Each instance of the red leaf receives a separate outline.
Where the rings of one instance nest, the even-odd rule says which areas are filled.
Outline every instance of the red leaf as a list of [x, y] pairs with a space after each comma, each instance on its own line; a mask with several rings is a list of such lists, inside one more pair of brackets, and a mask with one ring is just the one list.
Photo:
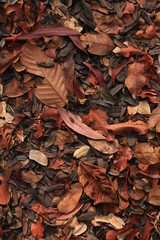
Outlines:
[[126, 1], [126, 5], [122, 13], [123, 15], [126, 14], [132, 14], [133, 15], [135, 8], [133, 3], [127, 2]]
[[34, 134], [34, 136], [37, 140], [38, 139], [43, 136], [44, 130], [45, 130], [43, 124], [43, 122], [40, 122], [37, 126], [37, 130]]
[[50, 162], [49, 167], [50, 168], [56, 170], [58, 170], [61, 165], [65, 163], [64, 162], [62, 158], [57, 158], [55, 162], [54, 163]]
[[145, 226], [141, 237], [140, 240], [147, 240], [150, 233], [150, 232], [154, 227], [150, 225], [149, 219], [146, 217]]
[[129, 57], [131, 55], [145, 55], [146, 53], [140, 50], [135, 48], [136, 47], [130, 46], [126, 47], [128, 48], [121, 48], [121, 51], [120, 49], [119, 54], [121, 54], [125, 57]]
[[105, 88], [106, 88], [106, 83], [105, 83], [103, 74], [100, 72], [100, 70], [93, 68], [92, 65], [86, 62], [83, 62], [83, 64], [89, 68], [96, 77], [99, 83], [99, 85]]
[[124, 67], [128, 64], [134, 61], [133, 57], [132, 59], [131, 57], [128, 61], [124, 62], [123, 62], [115, 67], [113, 68], [112, 73], [112, 80], [113, 84], [115, 84], [115, 80], [117, 76]]
[[44, 235], [44, 227], [42, 223], [42, 219], [40, 216], [36, 223], [31, 222], [31, 231], [33, 236], [38, 239], [43, 237]]
[[0, 176], [0, 203], [1, 205], [5, 205], [9, 203], [10, 199], [10, 193], [8, 189], [8, 185], [4, 177], [2, 176]]
[[38, 29], [32, 32], [26, 34], [22, 36], [18, 37], [18, 40], [25, 40], [37, 38], [47, 36], [45, 37], [50, 36], [67, 36], [76, 35], [80, 35], [80, 33], [78, 31], [71, 29], [63, 27], [49, 27], [42, 29]]
[[79, 98], [77, 99], [84, 99], [85, 97], [85, 96], [81, 89], [80, 85], [77, 80], [76, 76], [74, 76], [73, 83], [73, 88], [75, 96]]
[[87, 54], [88, 54], [88, 53], [84, 47], [83, 46], [81, 42], [77, 36], [69, 36], [69, 37], [75, 45], [75, 46]]
[[64, 108], [58, 107], [58, 110], [63, 120], [66, 124], [69, 127], [76, 132], [85, 136], [92, 139], [106, 139], [101, 133], [97, 132], [90, 128], [79, 120], [74, 114], [69, 111], [65, 110]]

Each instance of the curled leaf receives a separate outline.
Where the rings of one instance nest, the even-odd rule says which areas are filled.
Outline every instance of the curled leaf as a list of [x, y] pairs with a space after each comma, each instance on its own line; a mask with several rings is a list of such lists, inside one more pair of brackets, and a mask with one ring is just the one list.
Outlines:
[[108, 142], [105, 140], [98, 140], [88, 139], [89, 144], [94, 148], [99, 151], [105, 154], [112, 154], [118, 151], [119, 147], [119, 144], [117, 140], [116, 139], [112, 142]]

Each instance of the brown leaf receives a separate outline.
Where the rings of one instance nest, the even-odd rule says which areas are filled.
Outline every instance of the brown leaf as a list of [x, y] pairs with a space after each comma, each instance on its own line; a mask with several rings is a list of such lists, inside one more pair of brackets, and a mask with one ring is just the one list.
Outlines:
[[131, 94], [134, 99], [136, 99], [137, 95], [139, 94], [146, 83], [146, 79], [145, 72], [143, 64], [137, 63], [136, 62], [131, 64], [128, 67], [128, 76], [125, 80], [125, 84]]
[[160, 131], [160, 105], [158, 105], [158, 107], [153, 110], [151, 116], [149, 117], [148, 124], [150, 130], [155, 131], [159, 133]]
[[54, 146], [56, 146], [60, 149], [58, 150], [62, 150], [64, 149], [64, 145], [67, 143], [73, 143], [74, 139], [74, 138], [73, 134], [71, 134], [68, 132], [60, 130], [58, 130], [56, 134], [56, 138], [54, 142]]
[[35, 173], [31, 170], [28, 171], [24, 170], [21, 172], [21, 174], [23, 181], [24, 181], [28, 183], [36, 183], [40, 181], [43, 177], [43, 175], [41, 174], [37, 174]]
[[84, 189], [84, 191], [90, 198], [94, 200], [94, 204], [103, 203], [110, 203], [115, 204], [117, 203], [117, 199], [116, 194], [111, 181], [107, 175], [106, 173], [106, 169], [101, 167], [97, 166], [84, 162], [80, 162], [79, 164], [78, 171], [78, 175], [79, 181]]
[[13, 98], [18, 97], [23, 95], [29, 91], [30, 91], [33, 86], [34, 88], [35, 80], [29, 75], [24, 75], [24, 79], [22, 83], [20, 83], [17, 79], [13, 79], [10, 83], [6, 85], [5, 91], [5, 95], [8, 97]]
[[129, 57], [131, 55], [145, 55], [146, 53], [132, 46], [128, 46], [127, 48], [121, 48], [121, 51], [120, 49], [119, 54], [121, 54], [125, 57]]
[[68, 213], [72, 211], [77, 205], [79, 201], [82, 194], [82, 188], [80, 184], [81, 183], [76, 183], [71, 185], [71, 189], [68, 189], [62, 200], [60, 201], [57, 207], [59, 211], [59, 212], [64, 213]]
[[160, 206], [160, 185], [158, 185], [156, 186], [149, 191], [148, 200], [149, 203], [155, 205], [156, 206]]
[[0, 204], [3, 205], [7, 205], [9, 203], [10, 199], [10, 193], [8, 189], [8, 185], [4, 177], [1, 175], [0, 178]]
[[56, 63], [54, 67], [50, 68], [39, 67], [37, 64], [39, 61], [47, 63], [51, 63], [51, 62], [50, 58], [46, 56], [44, 52], [37, 46], [32, 44], [28, 43], [24, 44], [22, 49], [23, 51], [21, 57], [21, 62], [26, 66], [26, 70], [30, 73], [43, 77], [44, 77], [44, 80], [36, 85], [36, 87], [34, 91], [34, 93], [38, 99], [48, 106], [55, 107], [56, 105], [60, 106], [64, 106], [67, 102], [67, 91], [65, 85], [63, 73], [62, 68], [59, 64]]
[[44, 227], [42, 223], [42, 219], [40, 216], [36, 223], [32, 222], [31, 223], [31, 231], [33, 236], [39, 239], [39, 238], [43, 238], [44, 234]]
[[114, 47], [114, 46], [113, 42], [109, 36], [103, 33], [97, 34], [86, 33], [82, 35], [81, 34], [80, 39], [81, 40], [84, 47], [85, 47], [89, 46], [88, 51], [89, 52], [96, 55], [103, 56], [110, 52]]
[[79, 120], [78, 119], [74, 114], [69, 111], [65, 110], [64, 108], [58, 107], [59, 112], [63, 120], [66, 124], [69, 127], [74, 130], [74, 131], [79, 133], [89, 138], [96, 139], [105, 139], [105, 138], [101, 133], [97, 132], [90, 128]]
[[133, 152], [129, 146], [123, 146], [125, 147], [121, 147], [118, 152], [116, 158], [114, 160], [114, 168], [119, 171], [121, 172], [122, 171], [127, 168], [128, 163], [126, 162], [132, 158], [132, 156]]
[[108, 142], [105, 140], [98, 140], [88, 139], [89, 144], [94, 148], [99, 151], [105, 154], [112, 154], [118, 151], [119, 147], [119, 144], [117, 140], [115, 140], [112, 142]]
[[135, 153], [134, 155], [138, 162], [145, 164], [155, 164], [160, 162], [159, 157], [160, 159], [160, 151], [159, 147], [154, 147], [149, 143], [141, 143], [136, 146]]

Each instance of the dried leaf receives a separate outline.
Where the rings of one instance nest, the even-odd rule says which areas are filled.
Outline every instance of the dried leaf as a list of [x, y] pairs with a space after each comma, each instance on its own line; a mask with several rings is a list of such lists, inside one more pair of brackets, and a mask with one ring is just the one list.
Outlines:
[[60, 166], [64, 164], [64, 162], [62, 158], [57, 158], [55, 162], [54, 163], [50, 162], [49, 167], [50, 168], [56, 170], [58, 170]]
[[44, 234], [44, 227], [42, 223], [42, 219], [40, 216], [36, 223], [32, 222], [31, 223], [31, 231], [33, 236], [39, 239], [39, 238], [43, 238]]
[[98, 140], [88, 139], [89, 144], [94, 148], [99, 151], [105, 154], [112, 154], [118, 151], [119, 147], [119, 144], [117, 140], [116, 139], [112, 142], [108, 142], [105, 140]]
[[59, 203], [57, 207], [59, 211], [59, 212], [64, 213], [68, 213], [72, 211], [77, 205], [79, 201], [82, 194], [82, 188], [80, 184], [81, 183], [74, 183], [76, 184], [72, 184], [70, 189], [68, 189], [63, 198]]
[[37, 38], [47, 36], [45, 37], [50, 36], [66, 36], [79, 35], [81, 34], [77, 31], [69, 28], [61, 27], [48, 27], [44, 28], [38, 29], [32, 32], [26, 34], [22, 36], [18, 37], [18, 40], [25, 40]]
[[94, 204], [103, 203], [109, 203], [116, 204], [117, 202], [116, 194], [113, 187], [111, 180], [109, 178], [106, 173], [106, 169], [84, 162], [80, 162], [79, 164], [78, 171], [78, 175], [79, 181], [84, 189], [84, 191], [90, 198], [94, 200]]
[[124, 221], [119, 217], [116, 216], [112, 213], [111, 212], [108, 216], [108, 220], [111, 225], [112, 225], [117, 229], [122, 229], [125, 225]]
[[23, 181], [24, 181], [28, 183], [36, 183], [40, 181], [43, 177], [43, 175], [41, 174], [37, 174], [35, 173], [31, 170], [28, 171], [24, 170], [21, 172], [21, 174]]
[[0, 74], [2, 74], [14, 61], [18, 59], [20, 54], [22, 53], [20, 52], [16, 53], [16, 55], [14, 57], [10, 58], [8, 62], [7, 62], [3, 65], [0, 66]]
[[98, 216], [100, 215], [94, 217], [94, 218], [96, 222], [109, 223], [108, 216]]
[[9, 203], [10, 199], [10, 193], [8, 189], [8, 185], [4, 177], [1, 175], [0, 178], [0, 204], [3, 205], [7, 205]]
[[60, 149], [58, 150], [62, 150], [64, 149], [64, 145], [68, 143], [73, 143], [74, 139], [74, 135], [68, 132], [60, 130], [58, 130], [56, 134], [56, 138], [54, 142], [54, 146], [56, 146]]
[[153, 110], [151, 116], [149, 117], [148, 124], [150, 130], [155, 131], [158, 133], [160, 132], [160, 105], [158, 105], [158, 107]]
[[74, 236], [78, 236], [84, 233], [87, 229], [87, 225], [83, 223], [79, 223], [81, 224], [78, 224], [75, 228], [72, 233]]
[[58, 107], [59, 112], [63, 120], [66, 124], [69, 127], [74, 130], [74, 131], [79, 133], [89, 138], [96, 139], [105, 139], [105, 138], [101, 133], [97, 132], [90, 128], [79, 120], [78, 119], [74, 114], [69, 111], [65, 110], [64, 108]]
[[133, 132], [131, 131], [137, 132], [141, 135], [143, 135], [147, 133], [148, 129], [148, 125], [143, 122], [139, 120], [134, 122], [135, 121], [130, 120], [127, 122], [115, 124], [112, 124], [107, 126], [108, 130], [114, 131], [113, 132], [115, 135], [122, 134], [126, 132]]
[[139, 94], [146, 83], [146, 79], [145, 72], [143, 64], [137, 63], [133, 63], [128, 66], [128, 76], [125, 80], [125, 84], [131, 94], [134, 99], [136, 99], [137, 95]]
[[67, 214], [63, 214], [60, 216], [55, 219], [57, 220], [63, 220], [68, 219], [76, 214], [83, 206], [83, 204], [78, 204], [75, 208], [74, 210]]
[[103, 33], [97, 34], [86, 33], [80, 36], [80, 40], [81, 40], [84, 47], [87, 47], [87, 45], [89, 46], [88, 51], [89, 52], [96, 55], [103, 56], [110, 52], [114, 47], [114, 46], [113, 42], [109, 36]]
[[30, 159], [35, 161], [41, 165], [46, 166], [48, 165], [48, 160], [45, 154], [41, 152], [38, 150], [30, 150], [29, 155], [29, 157]]
[[154, 147], [149, 143], [141, 143], [136, 146], [135, 153], [134, 155], [138, 162], [145, 164], [155, 164], [160, 162], [160, 158], [159, 160], [160, 154], [160, 148], [158, 147]]
[[118, 152], [116, 158], [114, 160], [114, 168], [119, 171], [121, 172], [122, 171], [126, 169], [128, 164], [127, 161], [131, 159], [133, 154], [133, 150], [130, 150], [132, 149], [128, 146], [123, 146], [125, 147], [121, 147]]
[[160, 206], [160, 185], [158, 185], [156, 186], [149, 191], [148, 200], [149, 203], [155, 205], [156, 206]]
[[23, 82], [20, 83], [17, 79], [13, 79], [10, 83], [6, 85], [5, 91], [5, 95], [8, 97], [13, 98], [18, 97], [23, 95], [29, 91], [34, 87], [35, 81], [30, 75], [25, 75], [24, 78]]
[[73, 155], [74, 157], [78, 159], [82, 157], [85, 157], [90, 149], [91, 148], [87, 145], [83, 146], [78, 149], [76, 149]]
[[41, 62], [49, 63], [51, 62], [50, 58], [45, 55], [38, 46], [31, 44], [28, 43], [24, 44], [22, 49], [23, 51], [21, 57], [21, 62], [26, 66], [26, 70], [30, 73], [43, 77], [44, 77], [44, 80], [40, 83], [37, 84], [34, 93], [38, 99], [48, 106], [55, 107], [56, 105], [60, 106], [64, 106], [67, 102], [67, 91], [65, 86], [63, 73], [62, 68], [59, 64], [56, 63], [54, 67], [50, 68], [39, 67], [37, 64], [41, 59]]
[[146, 115], [150, 115], [151, 113], [150, 105], [149, 105], [147, 101], [140, 101], [138, 107], [137, 111], [139, 114]]

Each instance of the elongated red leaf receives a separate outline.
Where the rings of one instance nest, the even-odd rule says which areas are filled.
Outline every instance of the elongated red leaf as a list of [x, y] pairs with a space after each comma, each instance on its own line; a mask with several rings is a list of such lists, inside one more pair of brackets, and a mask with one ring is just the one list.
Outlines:
[[19, 37], [18, 39], [21, 40], [25, 40], [32, 39], [45, 36], [47, 37], [48, 36], [65, 36], [80, 35], [80, 33], [78, 31], [71, 29], [63, 27], [49, 27], [42, 29], [38, 29], [32, 32], [31, 32]]
[[99, 85], [105, 88], [106, 87], [106, 83], [105, 83], [103, 74], [100, 72], [100, 70], [93, 68], [92, 65], [86, 62], [83, 62], [83, 64], [89, 68], [95, 76], [97, 79], [99, 83]]
[[81, 42], [77, 36], [69, 36], [69, 37], [75, 45], [75, 46], [87, 54], [88, 54], [87, 50], [84, 48]]
[[58, 107], [59, 112], [63, 120], [66, 124], [66, 125], [72, 129], [76, 132], [85, 136], [92, 139], [105, 139], [105, 138], [101, 133], [97, 132], [90, 128], [79, 120], [74, 114], [69, 111], [65, 110], [64, 108]]

